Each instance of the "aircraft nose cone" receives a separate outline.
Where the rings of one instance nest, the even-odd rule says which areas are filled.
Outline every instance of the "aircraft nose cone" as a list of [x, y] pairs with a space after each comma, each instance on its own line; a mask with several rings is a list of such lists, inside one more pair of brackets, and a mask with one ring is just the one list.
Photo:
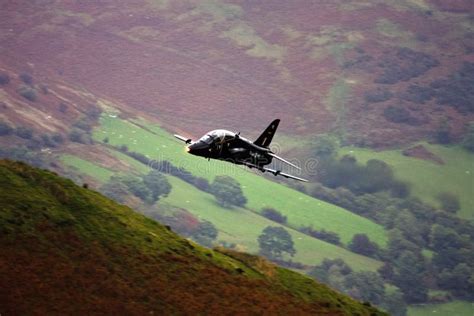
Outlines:
[[191, 154], [199, 155], [199, 153], [201, 153], [207, 150], [209, 146], [203, 142], [197, 142], [192, 144], [187, 147], [187, 152]]

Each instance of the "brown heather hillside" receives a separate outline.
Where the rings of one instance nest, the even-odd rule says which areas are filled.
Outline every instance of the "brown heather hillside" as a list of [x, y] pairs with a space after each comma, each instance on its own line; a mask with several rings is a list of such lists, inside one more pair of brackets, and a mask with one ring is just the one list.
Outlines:
[[[444, 1], [433, 0], [313, 1], [235, 1], [213, 0], [193, 1], [139, 0], [87, 2], [65, 1], [2, 1], [0, 8], [0, 50], [2, 55], [0, 71], [8, 72], [14, 78], [24, 72], [32, 74], [36, 84], [46, 84], [52, 92], [47, 96], [41, 95], [35, 103], [18, 97], [17, 90], [20, 83], [16, 80], [3, 87], [0, 98], [4, 120], [16, 123], [28, 121], [26, 109], [42, 111], [37, 115], [45, 124], [47, 115], [52, 115], [50, 128], [62, 129], [59, 122], [76, 119], [78, 114], [89, 106], [88, 93], [115, 102], [126, 112], [148, 117], [152, 121], [158, 121], [175, 132], [181, 130], [197, 135], [216, 126], [239, 130], [243, 124], [250, 133], [258, 133], [264, 123], [278, 116], [285, 122], [285, 132], [292, 135], [309, 135], [336, 130], [351, 143], [377, 147], [405, 143], [429, 137], [444, 122], [450, 126], [453, 137], [457, 140], [465, 131], [465, 124], [474, 118], [472, 113], [458, 112], [451, 106], [439, 105], [434, 98], [420, 103], [406, 96], [411, 86], [425, 86], [455, 73], [466, 62], [474, 62], [473, 7], [470, 0]], [[389, 107], [396, 107], [409, 114], [410, 125], [387, 121], [383, 111]], [[61, 99], [74, 110], [66, 115], [57, 112]], [[392, 97], [374, 102], [366, 101], [381, 91]], [[384, 75], [401, 75], [401, 80], [379, 82]], [[36, 123], [36, 128], [46, 130], [48, 125]]]
[[49, 172], [30, 167], [25, 164], [1, 160], [0, 168], [0, 315], [99, 314], [123, 314], [134, 315], [157, 314], [230, 314], [234, 315], [265, 314], [298, 315], [381, 315], [382, 313], [371, 307], [364, 305], [294, 272], [280, 268], [257, 257], [238, 253], [205, 249], [180, 237], [163, 226], [107, 199], [98, 193], [77, 186], [70, 181]]

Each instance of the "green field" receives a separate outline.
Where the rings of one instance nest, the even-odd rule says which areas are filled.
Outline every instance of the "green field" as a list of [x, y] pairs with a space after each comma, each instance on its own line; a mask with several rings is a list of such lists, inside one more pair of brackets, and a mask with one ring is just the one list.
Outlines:
[[[95, 131], [94, 138], [101, 141], [104, 137], [109, 137], [109, 143], [115, 145], [126, 144], [130, 150], [139, 152], [148, 155], [151, 159], [164, 160], [169, 160], [175, 165], [191, 171], [194, 175], [203, 177], [211, 181], [217, 175], [224, 174], [229, 175], [236, 179], [241, 185], [245, 195], [248, 199], [247, 207], [251, 210], [258, 212], [263, 206], [274, 207], [288, 218], [288, 224], [293, 227], [298, 227], [304, 225], [312, 225], [316, 229], [324, 229], [336, 232], [340, 235], [342, 242], [346, 243], [351, 240], [352, 236], [357, 233], [366, 233], [370, 239], [384, 246], [388, 240], [384, 228], [369, 220], [333, 205], [310, 197], [297, 191], [272, 181], [238, 166], [214, 160], [210, 162], [204, 159], [186, 154], [182, 143], [175, 139], [168, 133], [159, 127], [148, 125], [144, 128], [118, 118], [104, 115], [101, 120], [101, 127]], [[144, 126], [144, 122], [139, 123]]]
[[474, 315], [474, 303], [462, 301], [455, 301], [450, 303], [438, 304], [428, 304], [416, 306], [410, 306], [408, 309], [408, 316], [470, 316]]
[[364, 163], [370, 159], [379, 159], [384, 161], [393, 167], [395, 174], [399, 179], [409, 182], [412, 186], [412, 193], [424, 201], [436, 206], [440, 205], [435, 197], [441, 192], [451, 192], [459, 196], [462, 209], [458, 212], [459, 216], [468, 219], [474, 219], [474, 155], [461, 148], [456, 146], [450, 147], [420, 143], [427, 149], [442, 159], [446, 164], [440, 165], [433, 162], [405, 156], [402, 154], [402, 150], [389, 150], [377, 152], [369, 149], [365, 149], [349, 147], [345, 147], [340, 150], [340, 154], [350, 154], [356, 157], [358, 161]]
[[107, 182], [114, 173], [112, 170], [101, 167], [91, 162], [69, 154], [61, 155], [61, 161], [66, 165], [72, 167], [77, 170], [83, 172], [87, 169], [87, 174], [91, 175], [94, 178], [102, 182]]
[[[225, 209], [219, 206], [212, 195], [200, 191], [193, 186], [179, 179], [172, 176], [167, 176], [173, 188], [169, 196], [159, 201], [159, 203], [164, 205], [168, 204], [186, 209], [202, 220], [207, 220], [212, 222], [219, 230], [219, 234], [218, 239], [242, 245], [247, 249], [244, 250], [254, 253], [258, 252], [258, 246], [257, 239], [263, 229], [268, 226], [282, 226], [244, 208]], [[284, 227], [289, 231], [293, 238], [297, 252], [293, 260], [306, 264], [311, 265], [319, 264], [324, 258], [341, 258], [347, 262], [353, 269], [360, 270], [375, 270], [381, 265], [380, 262], [358, 255], [346, 250], [311, 237], [294, 230]]]

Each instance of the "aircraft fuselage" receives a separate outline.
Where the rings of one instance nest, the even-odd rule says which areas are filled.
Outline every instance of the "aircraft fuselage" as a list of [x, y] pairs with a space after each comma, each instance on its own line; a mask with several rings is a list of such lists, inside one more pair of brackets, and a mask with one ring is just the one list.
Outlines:
[[257, 145], [233, 132], [220, 129], [222, 130], [214, 130], [207, 133], [198, 140], [190, 144], [187, 148], [188, 153], [210, 159], [216, 159], [223, 160], [237, 164], [252, 164], [260, 167], [270, 164], [272, 160], [272, 157], [268, 155], [269, 149], [257, 146]]

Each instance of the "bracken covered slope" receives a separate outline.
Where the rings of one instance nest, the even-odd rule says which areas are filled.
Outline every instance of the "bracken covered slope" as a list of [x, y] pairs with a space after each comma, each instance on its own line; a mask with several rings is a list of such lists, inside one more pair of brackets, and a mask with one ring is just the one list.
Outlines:
[[0, 314], [129, 314], [193, 314], [197, 313], [216, 314], [262, 314], [365, 315], [378, 315], [383, 314], [373, 308], [355, 301], [296, 273], [275, 266], [257, 257], [223, 250], [208, 250], [185, 240], [161, 225], [136, 213], [124, 206], [119, 205], [96, 192], [77, 186], [72, 182], [47, 171], [37, 169], [24, 164], [2, 160], [0, 167]]
[[[29, 124], [40, 130], [65, 130], [68, 122], [96, 102], [90, 96], [112, 100], [124, 111], [148, 117], [174, 132], [197, 134], [220, 127], [258, 133], [266, 122], [278, 117], [284, 122], [279, 131], [296, 137], [336, 131], [351, 144], [375, 147], [393, 146], [428, 138], [443, 122], [457, 140], [466, 132], [465, 125], [474, 119], [473, 109], [466, 111], [473, 93], [468, 85], [461, 87], [455, 79], [474, 62], [474, 6], [471, 0], [442, 1], [438, 0], [340, 0], [258, 1], [232, 0], [174, 0], [74, 1], [5, 1], [0, 2], [0, 72], [10, 75], [11, 82], [0, 87], [0, 107], [4, 112], [3, 119], [16, 125]], [[18, 93], [27, 88], [18, 76], [23, 73], [31, 74], [38, 96], [36, 102], [29, 101]], [[66, 114], [60, 111], [60, 102], [67, 106]], [[456, 98], [457, 91], [462, 91], [468, 97]], [[449, 89], [441, 88], [451, 82]]]

